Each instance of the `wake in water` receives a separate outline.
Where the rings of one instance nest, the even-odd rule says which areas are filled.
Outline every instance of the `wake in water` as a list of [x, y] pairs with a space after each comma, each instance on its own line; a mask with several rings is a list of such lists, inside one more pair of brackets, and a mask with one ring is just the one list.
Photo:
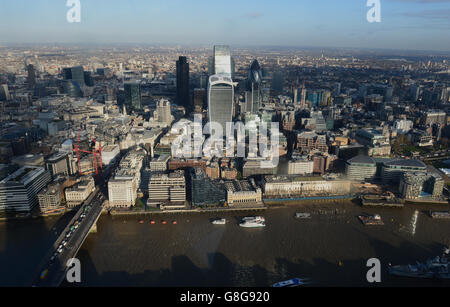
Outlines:
[[408, 233], [414, 236], [416, 232], [417, 227], [417, 223], [419, 214], [419, 210], [415, 210], [414, 214], [412, 216], [409, 224], [405, 226], [401, 226], [400, 231]]

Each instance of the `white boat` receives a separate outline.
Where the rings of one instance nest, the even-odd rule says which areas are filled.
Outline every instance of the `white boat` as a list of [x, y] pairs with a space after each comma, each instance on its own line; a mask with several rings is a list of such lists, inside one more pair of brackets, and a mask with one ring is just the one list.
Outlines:
[[248, 218], [243, 218], [241, 223], [240, 224], [241, 227], [248, 228], [252, 228], [265, 227], [265, 219], [262, 217], [246, 217]]
[[222, 218], [221, 219], [217, 219], [212, 221], [212, 224], [217, 225], [225, 225], [226, 223], [226, 219]]
[[296, 213], [295, 217], [298, 219], [309, 219], [311, 218], [311, 214], [309, 213]]
[[261, 221], [265, 222], [265, 218], [261, 216], [256, 216], [252, 217], [245, 217], [241, 220], [244, 221]]

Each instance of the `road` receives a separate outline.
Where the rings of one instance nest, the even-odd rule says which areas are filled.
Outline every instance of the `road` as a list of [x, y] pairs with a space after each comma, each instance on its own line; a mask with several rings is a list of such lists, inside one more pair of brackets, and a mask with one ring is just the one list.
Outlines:
[[[58, 286], [66, 276], [67, 266], [67, 261], [71, 258], [75, 257], [78, 251], [88, 234], [92, 226], [97, 220], [100, 215], [103, 208], [102, 206], [103, 200], [99, 198], [103, 196], [97, 188], [83, 204], [70, 222], [55, 242], [43, 261], [38, 276], [34, 279], [33, 286], [44, 287]], [[78, 226], [75, 228], [76, 223]]]

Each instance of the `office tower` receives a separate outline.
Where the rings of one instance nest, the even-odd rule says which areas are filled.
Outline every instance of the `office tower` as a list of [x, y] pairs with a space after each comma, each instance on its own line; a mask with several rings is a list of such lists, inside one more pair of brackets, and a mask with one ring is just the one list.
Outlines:
[[78, 83], [79, 86], [81, 87], [85, 85], [85, 78], [84, 71], [82, 66], [71, 67], [71, 80]]
[[194, 112], [197, 113], [202, 113], [204, 105], [205, 105], [206, 97], [206, 90], [202, 88], [198, 89], [194, 89]]
[[261, 68], [256, 58], [252, 63], [250, 68], [247, 83], [246, 96], [246, 104], [247, 108], [246, 111], [250, 113], [257, 113], [262, 104], [262, 73]]
[[94, 81], [93, 79], [90, 71], [85, 71], [84, 74], [84, 78], [86, 86], [94, 86]]
[[138, 83], [126, 83], [124, 84], [125, 96], [125, 105], [132, 108], [136, 110], [140, 110], [141, 108], [141, 93], [140, 84]]
[[0, 182], [0, 211], [21, 212], [31, 212], [38, 204], [38, 199], [37, 195], [51, 180], [50, 173], [41, 167], [28, 166], [24, 166], [12, 174], [1, 181]]
[[64, 80], [71, 80], [72, 78], [72, 69], [70, 68], [63, 68], [62, 71], [62, 73]]
[[192, 107], [190, 102], [189, 87], [189, 64], [185, 56], [180, 56], [178, 61], [176, 63], [176, 76], [177, 94], [176, 99], [177, 105], [184, 107], [187, 112], [192, 111]]
[[224, 135], [226, 131], [226, 122], [232, 122], [233, 107], [234, 93], [234, 88], [233, 83], [230, 76], [222, 75], [214, 75], [210, 77], [209, 82], [207, 97], [208, 101], [208, 107], [209, 121], [219, 123], [222, 127]]
[[53, 179], [60, 175], [65, 176], [66, 176], [70, 175], [69, 154], [70, 153], [64, 152], [58, 152], [53, 155], [49, 158], [47, 159], [46, 164], [46, 169], [50, 172]]
[[27, 73], [28, 71], [27, 79], [28, 87], [29, 89], [33, 89], [35, 87], [36, 83], [36, 74], [34, 66], [31, 64], [30, 63], [27, 67]]
[[161, 99], [161, 100], [157, 102], [156, 110], [157, 120], [159, 123], [163, 123], [169, 126], [172, 122], [171, 108], [170, 103], [169, 101], [165, 99]]
[[272, 90], [276, 92], [281, 93], [283, 90], [285, 79], [284, 73], [281, 71], [277, 71], [273, 73], [272, 80]]
[[153, 206], [160, 206], [160, 208], [171, 207], [178, 207], [182, 208], [185, 206], [186, 196], [186, 182], [184, 174], [184, 171], [177, 170], [168, 174], [160, 173], [155, 173], [151, 176], [148, 187], [149, 191], [149, 198], [147, 204]]
[[234, 74], [234, 62], [231, 57], [231, 54], [229, 46], [222, 45], [214, 46], [213, 57], [209, 61], [209, 71], [210, 75], [225, 75], [231, 78]]
[[63, 81], [63, 90], [68, 96], [73, 97], [83, 97], [83, 93], [81, 87], [78, 83], [79, 82], [75, 82], [72, 80], [67, 80]]
[[11, 96], [8, 89], [8, 85], [7, 84], [3, 84], [1, 85], [0, 86], [0, 101], [9, 101], [11, 98]]
[[193, 205], [198, 206], [203, 206], [220, 204], [225, 203], [226, 199], [226, 189], [224, 185], [220, 182], [216, 182], [207, 177], [205, 171], [201, 168], [194, 168], [190, 170], [191, 184], [191, 196]]

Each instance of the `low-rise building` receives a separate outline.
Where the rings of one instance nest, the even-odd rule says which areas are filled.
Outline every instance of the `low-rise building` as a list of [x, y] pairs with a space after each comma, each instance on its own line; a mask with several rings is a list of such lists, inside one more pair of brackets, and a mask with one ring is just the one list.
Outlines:
[[42, 213], [45, 213], [53, 210], [61, 208], [62, 198], [61, 192], [59, 184], [51, 184], [39, 192], [38, 195], [39, 206]]
[[297, 159], [293, 159], [288, 162], [288, 174], [291, 175], [309, 175], [313, 174], [314, 170], [314, 161], [312, 161], [306, 158], [295, 158]]
[[349, 180], [356, 181], [370, 181], [374, 180], [377, 172], [377, 166], [375, 161], [371, 157], [360, 155], [350, 159], [346, 163], [346, 175]]
[[162, 155], [158, 156], [155, 156], [150, 163], [150, 171], [153, 172], [163, 172], [167, 171], [168, 167], [168, 162], [170, 158], [170, 156], [168, 155]]
[[69, 188], [66, 188], [65, 193], [66, 202], [68, 208], [73, 208], [82, 204], [89, 196], [95, 189], [95, 185], [94, 178], [90, 176], [83, 176], [77, 184]]
[[227, 191], [227, 205], [231, 207], [259, 207], [264, 206], [262, 198], [262, 189], [256, 185], [253, 179], [248, 180], [240, 180], [227, 181], [225, 184]]
[[331, 196], [349, 195], [351, 192], [351, 181], [347, 180], [325, 180], [321, 177], [283, 176], [266, 176], [263, 185], [263, 190], [265, 197], [269, 198], [300, 197]]

